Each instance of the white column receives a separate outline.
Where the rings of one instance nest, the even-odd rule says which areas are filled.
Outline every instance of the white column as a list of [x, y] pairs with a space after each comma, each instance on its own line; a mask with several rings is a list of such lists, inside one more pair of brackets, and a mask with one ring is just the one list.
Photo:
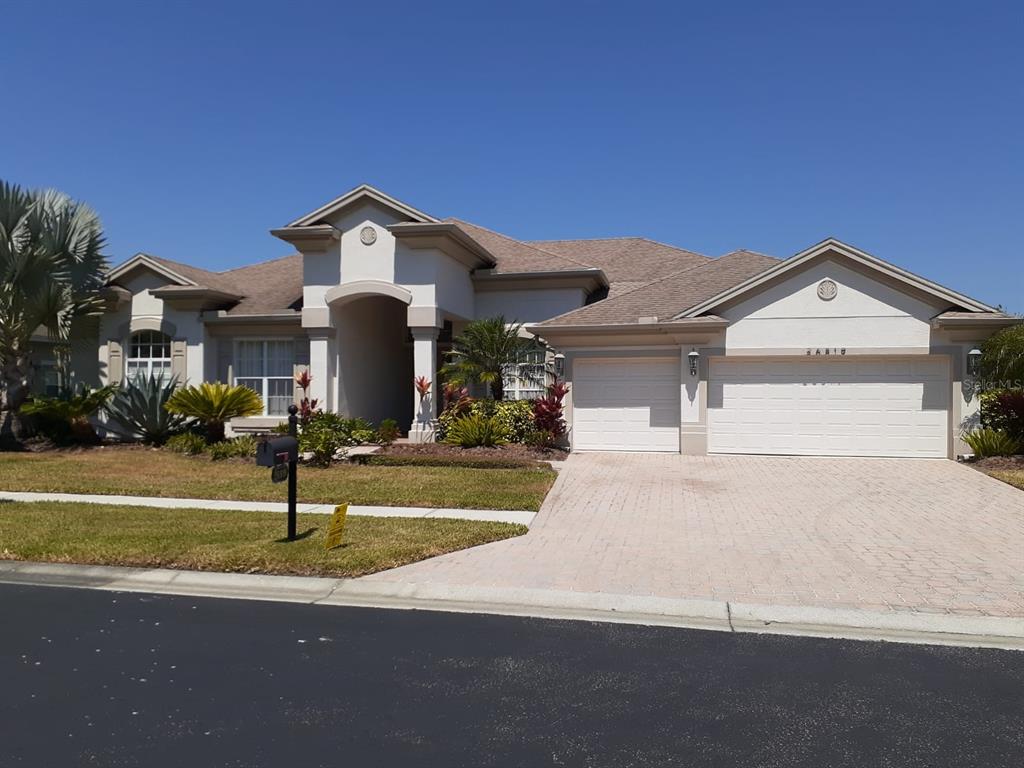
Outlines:
[[440, 328], [429, 327], [410, 327], [414, 348], [414, 378], [424, 377], [431, 382], [430, 391], [425, 397], [421, 397], [415, 386], [414, 382], [410, 382], [414, 400], [414, 418], [409, 431], [410, 439], [414, 442], [433, 442], [435, 438], [435, 405], [437, 398], [437, 341]]
[[332, 327], [323, 329], [309, 329], [310, 349], [309, 369], [312, 379], [310, 388], [309, 397], [318, 401], [318, 407], [325, 411], [334, 410], [335, 401], [332, 384], [334, 371], [334, 339], [336, 331]]

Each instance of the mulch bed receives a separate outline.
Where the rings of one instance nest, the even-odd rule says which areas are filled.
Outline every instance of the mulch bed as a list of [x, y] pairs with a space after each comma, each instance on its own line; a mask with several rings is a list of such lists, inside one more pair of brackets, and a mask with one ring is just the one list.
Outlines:
[[1020, 470], [1024, 471], [1024, 455], [1018, 455], [1016, 456], [988, 457], [971, 462], [971, 465], [983, 471], [1002, 470]]
[[517, 444], [508, 444], [492, 448], [479, 447], [473, 448], [462, 448], [458, 446], [436, 443], [411, 444], [401, 443], [380, 451], [391, 456], [405, 455], [446, 457], [520, 459], [547, 461], [567, 459], [568, 451], [561, 449], [543, 449]]

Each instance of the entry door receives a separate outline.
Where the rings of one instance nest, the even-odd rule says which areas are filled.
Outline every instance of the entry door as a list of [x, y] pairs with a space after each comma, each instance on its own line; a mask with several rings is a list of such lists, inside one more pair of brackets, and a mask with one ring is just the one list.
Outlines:
[[709, 451], [715, 453], [921, 457], [947, 457], [950, 387], [948, 357], [921, 356], [912, 358], [803, 360], [785, 359], [751, 360], [723, 358], [711, 360], [708, 394]]
[[680, 358], [625, 358], [577, 359], [573, 364], [572, 398], [573, 406], [572, 446], [576, 450], [679, 452], [680, 423]]

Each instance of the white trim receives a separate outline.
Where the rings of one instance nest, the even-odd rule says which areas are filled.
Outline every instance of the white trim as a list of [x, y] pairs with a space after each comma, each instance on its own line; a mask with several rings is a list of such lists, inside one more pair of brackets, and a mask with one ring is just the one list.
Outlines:
[[674, 320], [696, 317], [757, 288], [769, 281], [815, 258], [834, 252], [938, 298], [974, 311], [983, 312], [996, 312], [993, 308], [891, 264], [834, 238], [829, 238], [823, 241], [687, 310], [674, 316]]
[[325, 303], [329, 306], [340, 306], [364, 296], [385, 296], [399, 300], [407, 305], [411, 304], [413, 296], [411, 292], [393, 283], [379, 280], [368, 279], [339, 284], [327, 290], [325, 294]]
[[338, 197], [315, 210], [289, 223], [287, 227], [298, 227], [312, 225], [318, 220], [341, 209], [363, 197], [369, 198], [385, 205], [416, 221], [426, 223], [435, 223], [439, 220], [394, 198], [367, 184], [362, 184]]
[[186, 286], [197, 286], [198, 284], [175, 271], [161, 264], [146, 254], [139, 252], [121, 264], [111, 269], [107, 274], [106, 278], [108, 282], [116, 279], [138, 266], [144, 266], [162, 276]]
[[[147, 377], [157, 373], [170, 379], [172, 375], [172, 344], [173, 340], [172, 336], [159, 329], [143, 328], [131, 332], [127, 338], [127, 352], [124, 356], [125, 378], [131, 378], [140, 374]], [[147, 342], [138, 341], [140, 346], [144, 345], [149, 347], [152, 354], [152, 346], [167, 346], [167, 357], [155, 357], [151, 354], [144, 357], [134, 357], [132, 353], [135, 343], [134, 338], [142, 334], [152, 334]], [[154, 363], [159, 363], [159, 371], [154, 371]], [[137, 370], [131, 370], [134, 362]], [[154, 340], [153, 336], [162, 338]], [[142, 370], [138, 370], [141, 366]]]

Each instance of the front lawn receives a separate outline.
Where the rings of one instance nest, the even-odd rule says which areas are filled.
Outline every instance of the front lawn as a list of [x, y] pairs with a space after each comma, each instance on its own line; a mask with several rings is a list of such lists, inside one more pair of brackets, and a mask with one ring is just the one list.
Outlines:
[[392, 518], [352, 516], [346, 522], [342, 546], [327, 552], [323, 546], [329, 515], [298, 515], [298, 541], [284, 542], [285, 514], [132, 507], [76, 503], [24, 503], [0, 501], [0, 559], [259, 573], [353, 577], [388, 569], [445, 553], [523, 534], [527, 529], [522, 525], [438, 518]]
[[[192, 457], [161, 450], [138, 447], [109, 447], [70, 451], [0, 454], [0, 490], [129, 495], [262, 501], [285, 501], [287, 483], [271, 484], [270, 470], [239, 460], [212, 461], [204, 457]], [[324, 468], [299, 466], [299, 501], [368, 505], [434, 507], [538, 511], [557, 474], [549, 468], [488, 469], [457, 467], [401, 466], [365, 466], [342, 464]]]
[[1014, 470], [992, 470], [986, 471], [989, 475], [1024, 491], [1024, 469], [1016, 469]]

